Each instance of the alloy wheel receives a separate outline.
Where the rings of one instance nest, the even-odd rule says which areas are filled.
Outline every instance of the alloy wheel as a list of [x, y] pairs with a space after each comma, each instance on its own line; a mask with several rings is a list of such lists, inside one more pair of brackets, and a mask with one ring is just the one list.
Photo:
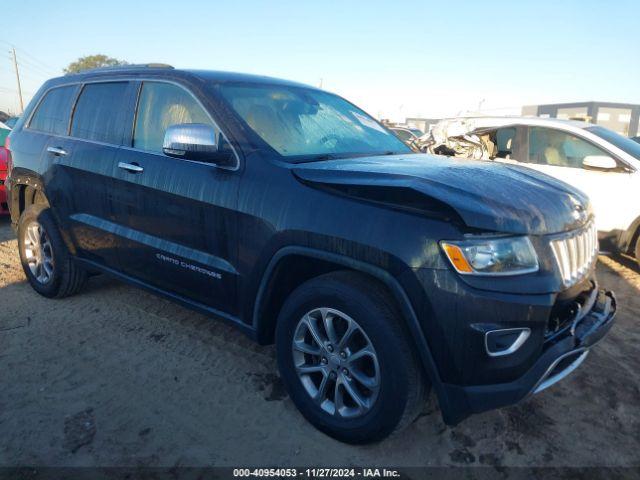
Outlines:
[[362, 416], [371, 410], [378, 396], [381, 381], [378, 358], [372, 343], [360, 325], [353, 319], [344, 313], [331, 308], [317, 308], [308, 312], [298, 321], [293, 338], [292, 347], [294, 366], [298, 376], [307, 393], [317, 405], [330, 415], [345, 418], [354, 418]]
[[24, 257], [31, 272], [38, 282], [42, 284], [46, 284], [52, 279], [54, 271], [54, 264], [53, 251], [49, 236], [44, 228], [37, 222], [31, 222], [26, 227], [23, 241]]

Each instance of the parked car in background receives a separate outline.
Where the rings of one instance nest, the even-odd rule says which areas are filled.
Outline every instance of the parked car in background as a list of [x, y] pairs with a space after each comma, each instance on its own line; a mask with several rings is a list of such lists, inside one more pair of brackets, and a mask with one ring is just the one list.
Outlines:
[[423, 132], [417, 129], [408, 128], [402, 127], [392, 126], [388, 129], [394, 133], [406, 144], [410, 146], [413, 145], [414, 141], [424, 134]]
[[19, 117], [18, 116], [14, 116], [9, 118], [4, 122], [7, 127], [11, 129], [13, 129], [13, 128], [19, 119]]
[[429, 135], [421, 138], [419, 142], [421, 149], [434, 153], [520, 165], [545, 173], [563, 181], [583, 191], [591, 198], [602, 248], [620, 251], [634, 256], [640, 262], [640, 144], [603, 127], [584, 122], [530, 117], [472, 117], [442, 120], [434, 127]]
[[8, 141], [0, 124], [0, 138], [4, 137], [0, 144], [0, 216], [5, 216], [9, 214], [7, 196], [5, 183], [7, 174], [9, 155], [8, 151], [5, 147]]
[[9, 213], [6, 193], [5, 180], [7, 175], [8, 163], [8, 152], [5, 148], [5, 143], [11, 130], [6, 124], [0, 122], [0, 215], [2, 216], [10, 214]]
[[7, 182], [22, 267], [33, 290], [46, 297], [63, 297], [80, 291], [90, 272], [103, 272], [231, 324], [262, 344], [275, 343], [279, 372], [293, 402], [313, 425], [339, 440], [355, 443], [373, 442], [410, 423], [422, 409], [430, 387], [436, 393], [445, 423], [456, 424], [471, 414], [516, 403], [555, 384], [579, 366], [593, 346], [610, 330], [616, 310], [614, 294], [599, 289], [594, 273], [597, 256], [595, 229], [588, 197], [572, 187], [547, 176], [504, 165], [473, 163], [415, 153], [375, 119], [343, 98], [312, 87], [272, 78], [221, 72], [175, 70], [170, 67], [129, 66], [85, 72], [50, 80], [39, 90], [10, 136], [11, 168]]
[[0, 121], [0, 145], [4, 145], [4, 143], [11, 131], [11, 128], [4, 123]]

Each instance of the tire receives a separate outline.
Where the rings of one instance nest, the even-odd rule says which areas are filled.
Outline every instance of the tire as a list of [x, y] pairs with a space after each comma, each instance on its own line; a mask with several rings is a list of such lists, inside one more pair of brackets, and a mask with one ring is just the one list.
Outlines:
[[635, 246], [634, 253], [637, 265], [640, 267], [640, 235], [638, 235]]
[[[40, 294], [48, 298], [62, 298], [77, 293], [87, 282], [87, 273], [74, 262], [55, 222], [48, 206], [40, 204], [34, 204], [27, 207], [21, 215], [18, 224], [18, 244], [21, 263], [26, 276], [33, 289]], [[38, 242], [34, 242], [34, 238], [38, 238]], [[40, 268], [36, 266], [40, 261]]]
[[[276, 330], [277, 359], [281, 376], [292, 400], [305, 418], [317, 428], [337, 440], [355, 444], [376, 442], [410, 424], [424, 407], [429, 386], [417, 357], [393, 300], [385, 288], [376, 281], [355, 272], [340, 271], [323, 275], [308, 281], [296, 289], [286, 300], [279, 315]], [[353, 332], [340, 349], [341, 340], [330, 342], [324, 318], [333, 326], [334, 340], [344, 338], [342, 334], [349, 330]], [[364, 350], [375, 355], [361, 355]], [[315, 326], [315, 337], [309, 324]], [[357, 396], [349, 395], [355, 389]]]

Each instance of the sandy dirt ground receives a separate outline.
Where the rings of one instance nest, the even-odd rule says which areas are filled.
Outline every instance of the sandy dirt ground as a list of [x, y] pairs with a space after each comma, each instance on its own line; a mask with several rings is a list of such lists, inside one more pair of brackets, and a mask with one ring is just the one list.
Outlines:
[[64, 300], [46, 300], [31, 290], [19, 265], [15, 238], [7, 220], [0, 219], [0, 466], [30, 465], [51, 466], [281, 466], [376, 465], [401, 466], [484, 465], [493, 467], [534, 465], [567, 466], [639, 466], [640, 458], [640, 274], [631, 260], [600, 257], [599, 282], [617, 293], [620, 305], [617, 323], [608, 337], [593, 350], [581, 368], [561, 383], [517, 406], [478, 415], [453, 428], [444, 426], [433, 397], [420, 418], [406, 430], [379, 444], [359, 447], [343, 445], [318, 432], [302, 418], [286, 394], [277, 374], [273, 347], [260, 347], [229, 327], [147, 293], [103, 277], [93, 277], [84, 293]]

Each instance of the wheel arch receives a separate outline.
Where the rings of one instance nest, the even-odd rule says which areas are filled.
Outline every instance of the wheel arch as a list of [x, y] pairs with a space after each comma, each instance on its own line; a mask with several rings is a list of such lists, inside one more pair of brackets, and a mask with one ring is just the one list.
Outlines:
[[[12, 174], [12, 178], [10, 192], [10, 213], [12, 223], [16, 229], [21, 215], [28, 206], [35, 204], [42, 204], [50, 208], [56, 223], [60, 228], [60, 220], [57, 216], [55, 210], [52, 206], [45, 190], [44, 182], [40, 176], [34, 172], [28, 171], [20, 171]], [[75, 246], [68, 233], [64, 229], [60, 229], [63, 240], [71, 253], [75, 255], [76, 251]]]
[[626, 230], [620, 236], [618, 243], [618, 248], [621, 252], [631, 254], [633, 255], [635, 247], [637, 241], [640, 236], [640, 216], [637, 216]]
[[417, 352], [424, 370], [428, 377], [438, 398], [444, 419], [454, 418], [450, 414], [450, 404], [435, 362], [416, 314], [408, 296], [398, 281], [382, 268], [342, 255], [306, 247], [288, 246], [276, 252], [269, 263], [264, 272], [259, 286], [253, 310], [252, 323], [258, 343], [267, 344], [272, 342], [272, 331], [275, 327], [274, 311], [269, 314], [268, 309], [269, 295], [273, 290], [274, 282], [278, 281], [278, 266], [288, 258], [305, 258], [323, 262], [329, 269], [320, 272], [346, 269], [362, 273], [379, 281], [388, 289], [397, 305], [410, 335], [410, 340]]
[[40, 176], [33, 172], [27, 171], [19, 171], [22, 169], [14, 168], [11, 175], [10, 202], [10, 211], [12, 222], [16, 225], [23, 211], [29, 206], [35, 203], [41, 203], [49, 206], [49, 200], [44, 190], [43, 182]]

